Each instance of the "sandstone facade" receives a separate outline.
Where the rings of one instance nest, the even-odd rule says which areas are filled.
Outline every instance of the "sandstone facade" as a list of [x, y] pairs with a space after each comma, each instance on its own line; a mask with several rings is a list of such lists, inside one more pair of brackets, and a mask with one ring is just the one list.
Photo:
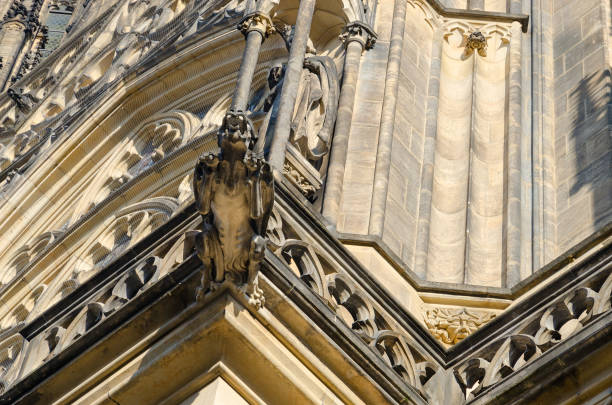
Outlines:
[[352, 404], [609, 403], [612, 383], [612, 77], [611, 12], [608, 0], [8, 0], [0, 4], [0, 320], [0, 403], [33, 404]]

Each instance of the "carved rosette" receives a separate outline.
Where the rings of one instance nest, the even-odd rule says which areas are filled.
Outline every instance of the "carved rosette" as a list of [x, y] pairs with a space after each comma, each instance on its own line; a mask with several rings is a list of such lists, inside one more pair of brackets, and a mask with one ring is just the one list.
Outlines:
[[256, 31], [260, 33], [264, 39], [271, 35], [275, 32], [275, 28], [273, 23], [269, 16], [261, 13], [252, 13], [243, 18], [238, 25], [238, 30], [242, 32], [245, 37], [252, 31]]
[[366, 50], [372, 49], [376, 42], [377, 36], [371, 28], [367, 25], [361, 22], [357, 21], [350, 23], [344, 28], [343, 32], [339, 35], [339, 39], [347, 46], [350, 41], [356, 41], [362, 44], [363, 48]]
[[438, 340], [447, 345], [453, 345], [464, 339], [495, 317], [495, 314], [487, 311], [476, 310], [464, 308], [433, 308], [425, 311], [424, 320], [431, 334]]
[[225, 116], [218, 134], [219, 153], [200, 157], [195, 169], [193, 183], [197, 211], [202, 215], [202, 223], [199, 232], [191, 234], [195, 249], [203, 265], [202, 281], [196, 297], [200, 300], [223, 284], [237, 287], [246, 297], [249, 303], [258, 309], [263, 306], [265, 299], [258, 285], [258, 275], [260, 264], [264, 257], [267, 243], [266, 231], [274, 200], [274, 188], [272, 171], [269, 163], [254, 153], [257, 138], [250, 121], [242, 111], [229, 111]]
[[486, 39], [483, 34], [479, 31], [475, 31], [470, 34], [467, 39], [466, 48], [466, 52], [470, 55], [473, 51], [477, 51], [480, 56], [485, 57], [486, 55], [486, 51], [487, 43]]

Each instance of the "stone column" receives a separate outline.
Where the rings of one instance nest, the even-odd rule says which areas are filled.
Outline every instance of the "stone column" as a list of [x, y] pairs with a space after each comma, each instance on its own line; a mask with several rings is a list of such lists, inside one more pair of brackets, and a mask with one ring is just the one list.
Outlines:
[[511, 30], [511, 36], [509, 62], [508, 126], [507, 155], [508, 162], [507, 179], [506, 237], [506, 284], [509, 288], [519, 282], [521, 278], [521, 156], [521, 116], [522, 112], [521, 95], [521, 84], [522, 80], [521, 69], [521, 43], [522, 39], [520, 22], [513, 22]]
[[486, 49], [480, 48], [475, 61], [473, 131], [471, 149], [468, 220], [467, 224], [468, 242], [466, 265], [466, 283], [471, 284], [491, 286], [502, 286], [502, 268], [504, 205], [504, 157], [506, 97], [506, 70], [507, 42], [495, 33], [488, 41]]
[[406, 14], [406, 0], [396, 0], [393, 17], [389, 55], [385, 83], [384, 96], [376, 157], [369, 225], [368, 234], [382, 237], [387, 197], [393, 135], [400, 69]]
[[316, 0], [300, 0], [293, 37], [289, 54], [289, 58], [279, 102], [279, 109], [274, 130], [273, 137], [268, 155], [269, 161], [277, 177], [282, 176], [283, 165], [285, 160], [285, 154], [287, 145], [290, 135], [290, 128], [293, 111], [297, 95], [297, 91], [303, 67], [306, 48], [310, 33], [310, 29], [314, 12]]
[[438, 99], [440, 88], [440, 79], [442, 44], [443, 42], [443, 31], [439, 29], [434, 32], [434, 37], [431, 56], [431, 62], [426, 115], [426, 123], [424, 145], [423, 163], [421, 171], [421, 189], [419, 199], [419, 207], [414, 272], [422, 278], [426, 278], [428, 247], [433, 181], [435, 142], [437, 127]]
[[238, 26], [238, 29], [245, 35], [246, 43], [240, 68], [238, 75], [238, 80], [233, 97], [231, 106], [231, 110], [236, 111], [243, 111], [246, 109], [253, 77], [257, 63], [260, 49], [263, 40], [273, 33], [274, 29], [272, 22], [269, 17], [261, 13], [254, 13], [245, 17]]
[[464, 36], [459, 32], [446, 33], [442, 48], [439, 97], [432, 196], [427, 265], [427, 279], [441, 282], [464, 283], [465, 234], [468, 191], [469, 151], [470, 140], [474, 51], [462, 46]]
[[356, 91], [356, 86], [359, 73], [361, 55], [364, 49], [369, 50], [374, 46], [376, 35], [367, 25], [359, 22], [352, 22], [346, 26], [340, 37], [346, 47], [342, 83], [335, 128], [327, 174], [323, 207], [323, 215], [332, 225], [336, 226], [343, 185], [344, 174], [347, 156], [348, 145]]

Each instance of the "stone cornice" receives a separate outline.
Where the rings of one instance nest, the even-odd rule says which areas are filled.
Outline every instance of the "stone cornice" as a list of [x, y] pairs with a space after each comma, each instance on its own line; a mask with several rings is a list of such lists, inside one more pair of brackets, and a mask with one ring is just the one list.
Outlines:
[[445, 7], [439, 0], [424, 0], [429, 5], [440, 15], [446, 18], [460, 19], [483, 20], [495, 22], [510, 23], [516, 21], [521, 24], [523, 32], [527, 32], [529, 21], [529, 15], [523, 14], [514, 14], [510, 13], [486, 11], [449, 8]]
[[[612, 223], [608, 223], [569, 249], [522, 281], [511, 287], [490, 287], [471, 285], [446, 283], [423, 280], [404, 264], [400, 257], [396, 255], [382, 239], [376, 236], [344, 233], [329, 229], [338, 240], [345, 244], [372, 247], [393, 266], [404, 279], [419, 292], [427, 293], [432, 292], [454, 295], [467, 295], [476, 297], [491, 298], [507, 300], [514, 300], [518, 299], [559, 271], [586, 255], [591, 250], [601, 244], [607, 247], [612, 246]], [[321, 221], [325, 220], [320, 216]]]

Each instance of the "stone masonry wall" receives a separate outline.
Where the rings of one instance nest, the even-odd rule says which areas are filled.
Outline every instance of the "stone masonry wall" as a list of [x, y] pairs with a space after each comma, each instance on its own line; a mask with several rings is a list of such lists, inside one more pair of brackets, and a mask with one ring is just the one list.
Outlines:
[[376, 156], [379, 129], [384, 96], [387, 61], [389, 53], [391, 24], [394, 6], [393, 2], [382, 2], [377, 6], [375, 30], [378, 36], [377, 42], [373, 49], [367, 51], [362, 55], [349, 141], [338, 224], [338, 230], [347, 233], [367, 235], [368, 230]]
[[427, 95], [433, 34], [432, 28], [425, 19], [422, 10], [409, 4], [407, 9], [400, 72], [389, 177], [389, 186], [386, 207], [383, 240], [407, 265], [412, 266], [414, 255], [417, 217], [420, 191], [420, 181], [423, 152]]
[[612, 219], [612, 111], [609, 49], [610, 27], [608, 22], [610, 12], [604, 3], [610, 0], [553, 0], [553, 35], [555, 115], [554, 124], [554, 151], [556, 203], [556, 232], [557, 256]]

